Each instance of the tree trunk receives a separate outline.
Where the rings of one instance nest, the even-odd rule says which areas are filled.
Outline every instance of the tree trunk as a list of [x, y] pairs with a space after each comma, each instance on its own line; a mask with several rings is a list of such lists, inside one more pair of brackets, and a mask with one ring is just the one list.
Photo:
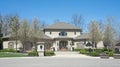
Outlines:
[[97, 43], [95, 43], [95, 48], [97, 48]]
[[21, 43], [23, 44], [23, 52], [25, 52], [25, 42]]
[[37, 46], [36, 42], [34, 43], [35, 47], [35, 51], [37, 52]]
[[17, 44], [18, 44], [16, 39], [16, 53], [17, 51]]

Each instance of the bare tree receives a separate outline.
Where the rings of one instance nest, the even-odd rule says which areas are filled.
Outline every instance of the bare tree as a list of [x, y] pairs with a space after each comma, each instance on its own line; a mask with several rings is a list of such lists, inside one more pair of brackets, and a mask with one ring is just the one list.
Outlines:
[[19, 27], [20, 27], [18, 32], [20, 32], [18, 34], [19, 38], [18, 39], [22, 42], [23, 46], [23, 51], [25, 51], [25, 46], [27, 41], [28, 42], [29, 41], [30, 43], [30, 25], [29, 25], [27, 20], [25, 19], [23, 20], [22, 20]]
[[94, 48], [97, 48], [97, 44], [100, 40], [101, 41], [102, 38], [101, 37], [99, 26], [97, 21], [91, 21], [90, 27], [89, 30], [89, 34], [90, 40], [92, 43]]
[[15, 41], [16, 45], [16, 50], [17, 52], [17, 47], [18, 41], [17, 43], [18, 39], [18, 35], [19, 25], [19, 20], [18, 16], [14, 16], [11, 21], [13, 22], [11, 24], [10, 27], [11, 39], [12, 37]]
[[3, 19], [4, 25], [3, 23], [4, 28], [3, 26], [3, 32], [5, 36], [8, 35], [8, 34], [10, 30], [10, 24], [11, 26], [13, 16], [11, 15], [5, 15]]
[[1, 14], [0, 17], [0, 35], [2, 33], [3, 21]]
[[0, 17], [0, 49], [2, 49], [2, 36], [3, 34], [2, 35], [3, 31], [2, 33], [3, 24], [3, 20], [1, 14]]
[[40, 23], [37, 18], [34, 18], [33, 23], [33, 34], [32, 39], [35, 47], [35, 51], [37, 51], [37, 43], [40, 39], [41, 41], [42, 35], [43, 37], [43, 32], [42, 32]]
[[115, 26], [116, 28], [115, 27], [115, 32], [116, 36], [115, 37], [117, 40], [118, 41], [120, 42], [120, 21], [118, 21]]
[[72, 16], [72, 19], [71, 23], [75, 26], [79, 28], [83, 29], [84, 25], [83, 17], [80, 15], [76, 14]]
[[114, 33], [113, 32], [114, 36], [113, 39], [114, 37], [114, 43], [115, 43], [117, 42], [115, 41], [120, 42], [120, 29], [119, 31], [120, 27], [120, 21], [118, 20], [114, 17], [108, 17], [107, 19], [107, 23], [109, 23], [110, 24], [112, 28]]
[[[25, 48], [26, 48], [25, 46], [27, 42], [32, 42], [33, 45], [34, 45], [35, 48], [35, 51], [37, 51], [37, 42], [40, 41], [41, 38], [42, 38], [42, 35], [43, 33], [42, 34], [41, 28], [39, 22], [36, 18], [34, 19], [33, 24], [31, 25], [29, 24], [29, 22], [25, 19], [23, 21], [21, 21], [20, 28], [19, 28], [19, 38], [18, 39], [22, 42], [23, 45], [23, 49], [25, 51]], [[34, 25], [32, 26], [32, 25]]]
[[45, 23], [45, 21], [44, 21], [42, 22], [41, 23], [41, 28], [44, 28], [49, 25]]
[[103, 41], [105, 47], [108, 48], [112, 47], [112, 46], [114, 39], [114, 30], [111, 25], [110, 22], [112, 21], [109, 19], [107, 19], [107, 23], [105, 28]]

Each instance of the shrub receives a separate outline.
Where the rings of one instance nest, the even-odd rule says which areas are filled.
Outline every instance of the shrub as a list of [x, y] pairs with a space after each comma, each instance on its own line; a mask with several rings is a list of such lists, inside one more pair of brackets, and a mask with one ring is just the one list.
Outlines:
[[95, 52], [102, 53], [103, 51], [103, 49], [94, 49]]
[[93, 56], [99, 56], [99, 53], [95, 52], [90, 52], [86, 55]]
[[[81, 49], [80, 52], [81, 54], [85, 54], [91, 56], [99, 56], [99, 50], [94, 50], [94, 52], [93, 52], [88, 49]], [[92, 49], [91, 48], [91, 50], [92, 50]], [[97, 51], [98, 51], [98, 52], [97, 53]]]
[[75, 49], [72, 51], [80, 51], [82, 49]]
[[38, 52], [34, 51], [30, 52], [28, 52], [28, 55], [31, 56], [38, 56]]
[[46, 56], [51, 56], [55, 55], [53, 51], [45, 51], [44, 54]]
[[110, 49], [105, 48], [104, 47], [103, 52], [106, 51], [110, 52], [114, 50]]
[[109, 52], [108, 55], [109, 56], [113, 57], [114, 53], [113, 52]]
[[85, 49], [81, 49], [80, 52], [82, 54], [86, 54], [87, 52], [87, 50]]
[[103, 51], [108, 51], [108, 49], [107, 48], [103, 48]]
[[89, 52], [93, 52], [93, 49], [89, 48], [88, 50]]
[[17, 51], [13, 49], [2, 49], [4, 50], [0, 50], [0, 52], [13, 52], [13, 53]]
[[[103, 52], [104, 52], [109, 56], [113, 56], [113, 54], [114, 54], [112, 49], [93, 49], [95, 50], [91, 49], [79, 49], [81, 54], [85, 54], [91, 56], [98, 56]], [[92, 52], [92, 50], [93, 50], [93, 51]]]

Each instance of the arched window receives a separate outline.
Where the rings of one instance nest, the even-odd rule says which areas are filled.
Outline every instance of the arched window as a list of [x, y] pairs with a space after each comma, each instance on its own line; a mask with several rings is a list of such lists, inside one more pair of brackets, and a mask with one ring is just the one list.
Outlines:
[[9, 42], [8, 44], [8, 48], [13, 49], [14, 47], [14, 42]]
[[67, 36], [67, 33], [63, 31], [59, 33], [59, 36]]

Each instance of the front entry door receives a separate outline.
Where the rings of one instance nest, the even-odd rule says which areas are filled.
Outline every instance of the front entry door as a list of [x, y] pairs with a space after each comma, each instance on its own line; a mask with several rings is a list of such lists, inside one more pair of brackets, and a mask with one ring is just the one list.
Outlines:
[[60, 50], [65, 51], [67, 50], [67, 45], [68, 45], [67, 41], [60, 41], [59, 46]]

